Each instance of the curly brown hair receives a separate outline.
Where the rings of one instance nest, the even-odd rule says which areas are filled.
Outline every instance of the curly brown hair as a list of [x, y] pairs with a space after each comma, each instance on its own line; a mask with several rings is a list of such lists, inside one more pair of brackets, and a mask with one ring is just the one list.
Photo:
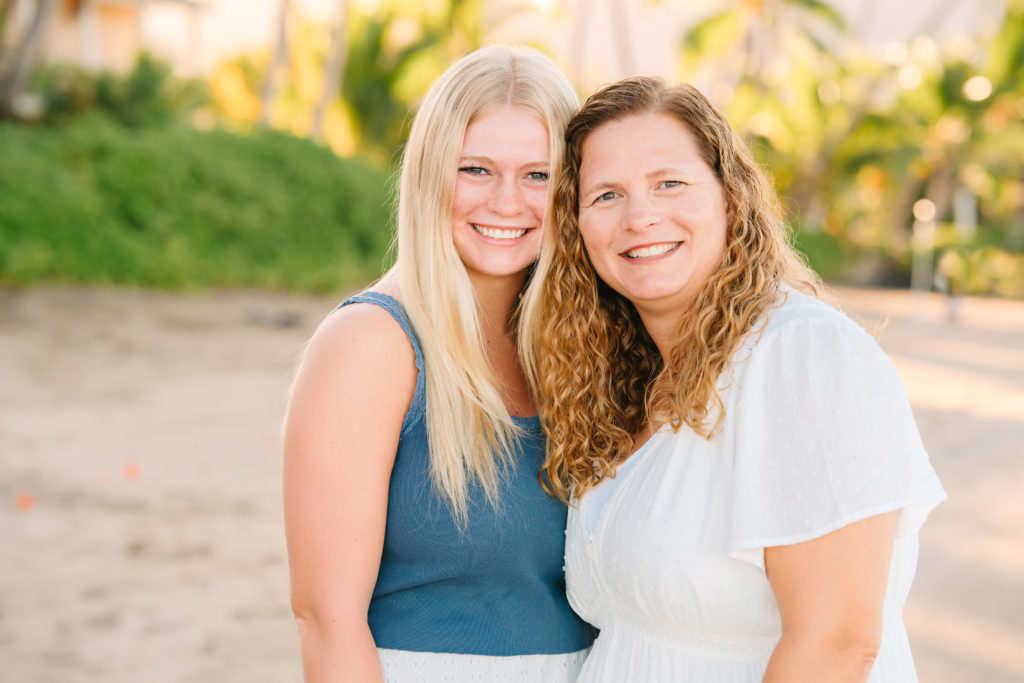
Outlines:
[[[563, 500], [581, 494], [614, 471], [632, 450], [635, 436], [647, 425], [669, 424], [676, 432], [685, 424], [705, 438], [712, 438], [722, 423], [724, 407], [716, 385], [736, 349], [777, 300], [782, 283], [817, 296], [822, 290], [821, 281], [790, 246], [789, 235], [773, 188], [729, 123], [696, 88], [685, 83], [669, 87], [660, 78], [634, 77], [607, 86], [590, 97], [568, 124], [564, 159], [552, 188], [549, 224], [537, 270], [524, 301], [520, 353], [537, 398], [548, 441], [541, 481], [552, 495]], [[681, 122], [693, 134], [703, 159], [721, 180], [729, 212], [724, 258], [689, 309], [680, 311], [678, 336], [666, 363], [652, 341], [632, 303], [606, 285], [595, 272], [580, 235], [578, 193], [583, 143], [601, 125], [632, 115], [665, 113]]]

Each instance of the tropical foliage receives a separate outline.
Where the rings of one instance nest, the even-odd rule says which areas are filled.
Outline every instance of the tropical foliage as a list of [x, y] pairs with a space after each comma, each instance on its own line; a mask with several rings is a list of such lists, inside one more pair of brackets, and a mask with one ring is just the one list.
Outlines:
[[984, 40], [965, 40], [941, 46], [927, 36], [886, 46], [884, 60], [869, 55], [844, 29], [840, 17], [818, 0], [768, 0], [730, 4], [690, 29], [681, 45], [684, 76], [708, 83], [708, 89], [771, 170], [813, 264], [827, 274], [878, 283], [905, 284], [910, 280], [915, 204], [927, 215], [936, 259], [935, 284], [953, 290], [1024, 296], [1024, 83], [1024, 1], [1010, 0], [998, 32]]
[[[344, 29], [345, 57], [338, 97], [328, 111], [324, 137], [331, 147], [345, 156], [358, 152], [382, 160], [392, 159], [407, 134], [408, 115], [416, 100], [453, 59], [479, 46], [483, 39], [481, 15], [483, 0], [381, 0], [372, 11], [361, 8], [360, 3], [345, 3]], [[304, 136], [310, 132], [311, 112], [322, 88], [323, 66], [330, 47], [331, 27], [306, 20], [294, 10], [286, 17], [289, 50], [284, 85], [272, 103], [269, 118], [273, 126]], [[263, 85], [271, 54], [245, 55], [222, 66], [213, 77], [213, 94], [219, 112], [255, 123], [259, 116], [257, 96]]]
[[[111, 239], [111, 254], [130, 247], [108, 227], [118, 225], [153, 252], [207, 254], [235, 275], [213, 276], [213, 270], [181, 256], [178, 275], [124, 274], [121, 280], [165, 285], [210, 282], [297, 287], [332, 287], [331, 262], [354, 273], [377, 272], [385, 241], [384, 168], [394, 164], [407, 131], [409, 110], [451, 59], [485, 42], [487, 30], [517, 14], [580, 28], [565, 3], [473, 0], [343, 0], [334, 25], [309, 21], [287, 0], [281, 0], [281, 39], [273, 50], [240, 56], [222, 64], [205, 85], [171, 79], [163, 65], [143, 55], [131, 75], [87, 74], [73, 68], [50, 67], [37, 71], [31, 86], [42, 96], [44, 114], [36, 130], [10, 124], [0, 130], [5, 155], [0, 180], [4, 194], [0, 276], [12, 282], [44, 277], [86, 278], [84, 267], [58, 257], [60, 240], [81, 247], [65, 219], [49, 211], [65, 201], [81, 201], [66, 212], [97, 220], [91, 240]], [[874, 284], [906, 285], [912, 280], [952, 291], [1024, 296], [1024, 0], [1006, 0], [1006, 13], [996, 30], [975, 37], [936, 43], [927, 24], [913, 40], [870, 50], [857, 41], [839, 13], [826, 0], [723, 0], [680, 35], [678, 76], [700, 85], [727, 114], [774, 176], [801, 249], [824, 276]], [[256, 255], [274, 231], [296, 230], [296, 249]], [[162, 205], [164, 177], [141, 168], [167, 166], [178, 196], [190, 197], [178, 206]], [[288, 276], [241, 266], [244, 259], [294, 265], [297, 272]], [[263, 126], [323, 142], [346, 161], [338, 161], [323, 147], [262, 131]], [[33, 214], [26, 202], [48, 186], [56, 200]], [[221, 172], [242, 177], [218, 180], [204, 146], [219, 150]], [[74, 148], [82, 139], [107, 152], [91, 156]], [[210, 214], [207, 237], [193, 230], [204, 210]], [[49, 163], [66, 190], [58, 193], [44, 171]], [[326, 240], [321, 253], [306, 252], [313, 237]], [[273, 165], [302, 168], [285, 174], [270, 172]], [[222, 202], [252, 201], [251, 206], [217, 207]], [[668, 4], [682, 0], [637, 0], [637, 4]], [[631, 49], [625, 37], [614, 45], [617, 53]], [[33, 188], [22, 187], [27, 177], [40, 179]], [[189, 153], [173, 159], [177, 144]], [[324, 178], [312, 178], [322, 163]]]

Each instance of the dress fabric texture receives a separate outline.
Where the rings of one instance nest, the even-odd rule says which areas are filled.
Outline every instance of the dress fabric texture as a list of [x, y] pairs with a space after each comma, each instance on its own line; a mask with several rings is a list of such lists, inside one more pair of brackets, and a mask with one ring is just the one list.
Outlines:
[[627, 468], [586, 493], [569, 511], [566, 562], [569, 601], [577, 612], [600, 630], [578, 682], [760, 683], [781, 630], [779, 612], [764, 570], [764, 548], [807, 541], [859, 520], [888, 511], [901, 510], [885, 600], [882, 644], [869, 679], [871, 683], [909, 683], [917, 680], [901, 613], [917, 565], [917, 533], [932, 508], [946, 497], [921, 442], [904, 389], [896, 371], [872, 337], [845, 316], [820, 301], [786, 288], [781, 303], [733, 356], [732, 369], [718, 381], [726, 415], [720, 432], [708, 441], [684, 425], [677, 434], [665, 426], [626, 461]]
[[538, 418], [514, 418], [522, 433], [502, 485], [497, 510], [486, 500], [480, 486], [469, 486], [468, 526], [460, 530], [430, 480], [429, 449], [425, 421], [425, 389], [423, 353], [408, 317], [398, 300], [377, 292], [365, 292], [341, 304], [368, 303], [383, 307], [404, 328], [415, 353], [417, 379], [412, 401], [403, 422], [389, 486], [386, 527], [380, 568], [368, 611], [368, 623], [378, 649], [385, 681], [389, 683], [487, 681], [568, 683], [574, 681], [595, 631], [572, 611], [566, 599], [563, 563], [567, 507], [546, 494], [536, 479], [544, 458], [544, 439]]

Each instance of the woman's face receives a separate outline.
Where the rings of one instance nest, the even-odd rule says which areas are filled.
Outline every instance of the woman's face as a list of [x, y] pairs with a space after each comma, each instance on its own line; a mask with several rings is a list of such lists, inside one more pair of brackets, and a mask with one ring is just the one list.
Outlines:
[[671, 115], [644, 113], [608, 122], [595, 129], [583, 143], [579, 187], [579, 230], [595, 270], [605, 283], [632, 302], [641, 314], [677, 316], [694, 301], [707, 280], [720, 267], [725, 249], [728, 213], [724, 190], [717, 176], [700, 155], [698, 144], [690, 130]]
[[524, 277], [525, 269], [538, 258], [542, 225], [548, 193], [549, 137], [545, 124], [531, 110], [511, 105], [490, 110], [479, 116], [467, 127], [455, 185], [452, 209], [453, 244], [474, 282], [489, 278]]

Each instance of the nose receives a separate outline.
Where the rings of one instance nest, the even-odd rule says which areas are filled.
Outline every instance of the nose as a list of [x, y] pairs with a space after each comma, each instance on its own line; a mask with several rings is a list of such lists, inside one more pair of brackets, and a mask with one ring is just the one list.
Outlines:
[[521, 213], [524, 205], [522, 194], [522, 190], [514, 178], [503, 178], [498, 183], [489, 201], [489, 207], [492, 212], [503, 217], [512, 217]]
[[656, 206], [651, 202], [649, 198], [642, 196], [637, 197], [633, 196], [628, 201], [626, 218], [627, 222], [627, 229], [634, 232], [643, 232], [659, 223], [661, 219], [661, 215]]

